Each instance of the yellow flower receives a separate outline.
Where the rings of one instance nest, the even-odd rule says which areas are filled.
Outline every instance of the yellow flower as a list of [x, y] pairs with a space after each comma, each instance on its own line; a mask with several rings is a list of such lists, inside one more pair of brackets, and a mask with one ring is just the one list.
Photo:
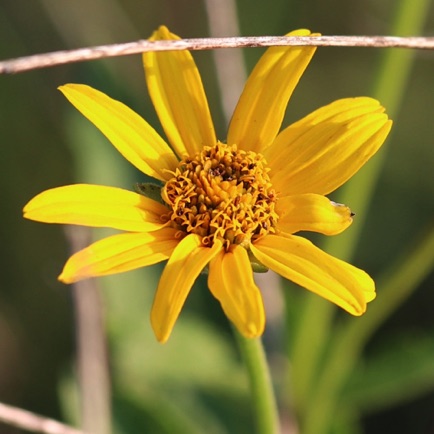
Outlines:
[[[25, 217], [37, 221], [114, 228], [125, 232], [105, 238], [74, 254], [67, 262], [59, 278], [62, 282], [71, 283], [86, 278], [122, 272], [168, 260], [157, 289], [151, 315], [152, 326], [159, 341], [164, 342], [168, 339], [194, 281], [208, 265], [208, 286], [228, 317], [245, 337], [255, 337], [262, 334], [266, 321], [260, 292], [254, 281], [251, 262], [257, 262], [336, 304], [354, 315], [361, 315], [375, 295], [374, 282], [365, 272], [327, 254], [302, 237], [293, 234], [300, 231], [313, 231], [328, 235], [340, 233], [352, 223], [352, 213], [348, 207], [332, 202], [324, 196], [342, 185], [379, 149], [392, 126], [379, 102], [367, 97], [341, 99], [319, 109], [279, 132], [288, 100], [315, 51], [315, 47], [274, 47], [267, 50], [251, 73], [233, 115], [225, 143], [217, 140], [199, 72], [190, 53], [186, 51], [145, 53], [143, 57], [149, 92], [170, 145], [165, 142], [148, 123], [125, 105], [88, 86], [73, 83], [60, 87], [67, 99], [104, 134], [127, 160], [144, 173], [161, 182], [161, 200], [152, 199], [143, 184], [144, 194], [111, 187], [84, 184], [64, 186], [46, 191], [33, 198], [24, 208]], [[152, 40], [179, 39], [166, 28], [161, 26], [152, 36]], [[297, 30], [290, 35], [311, 35], [308, 30]]]

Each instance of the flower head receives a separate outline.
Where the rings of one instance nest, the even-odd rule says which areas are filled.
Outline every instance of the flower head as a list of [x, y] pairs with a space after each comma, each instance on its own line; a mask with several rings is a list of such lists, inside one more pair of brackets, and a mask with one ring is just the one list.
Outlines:
[[[60, 88], [66, 98], [106, 136], [125, 158], [141, 171], [159, 181], [158, 197], [149, 194], [149, 186], [139, 184], [138, 192], [103, 186], [78, 184], [48, 190], [33, 198], [24, 208], [24, 217], [38, 221], [114, 228], [125, 232], [98, 241], [73, 255], [67, 262], [58, 279], [68, 284], [86, 278], [117, 273], [153, 264], [168, 259], [157, 289], [151, 315], [152, 326], [159, 341], [167, 340], [195, 279], [208, 265], [208, 286], [228, 317], [245, 337], [255, 337], [262, 334], [266, 322], [261, 294], [253, 279], [252, 263], [257, 262], [338, 305], [354, 315], [361, 315], [375, 295], [374, 282], [366, 273], [323, 252], [306, 239], [294, 234], [300, 231], [313, 231], [328, 235], [340, 233], [351, 224], [353, 215], [348, 207], [330, 201], [325, 196], [347, 181], [382, 145], [392, 125], [378, 101], [365, 97], [341, 99], [317, 110], [280, 132], [281, 124], [289, 98], [315, 51], [315, 47], [273, 47], [266, 51], [249, 77], [229, 125], [227, 138], [223, 143], [217, 140], [198, 69], [188, 51], [154, 52], [143, 54], [148, 89], [169, 144], [143, 119], [123, 104], [88, 86], [71, 83]], [[178, 39], [166, 27], [160, 27], [150, 39]], [[308, 30], [298, 30], [290, 35], [311, 35]]]

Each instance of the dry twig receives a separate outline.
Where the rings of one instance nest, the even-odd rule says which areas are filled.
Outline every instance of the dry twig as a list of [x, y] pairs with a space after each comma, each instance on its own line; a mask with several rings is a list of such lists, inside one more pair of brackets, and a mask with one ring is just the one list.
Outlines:
[[261, 36], [259, 37], [237, 37], [207, 38], [172, 40], [156, 41], [143, 40], [127, 43], [99, 46], [41, 54], [2, 61], [0, 61], [0, 74], [15, 73], [54, 66], [69, 63], [135, 54], [152, 51], [207, 50], [211, 49], [253, 47], [284, 46], [320, 46], [349, 47], [404, 48], [423, 49], [430, 50], [434, 49], [434, 37], [402, 37], [380, 36], [318, 36], [314, 37], [298, 36], [287, 37], [283, 36]]
[[85, 434], [84, 432], [63, 424], [52, 419], [40, 416], [28, 411], [4, 404], [0, 403], [0, 421], [4, 422], [8, 424], [28, 431], [46, 434]]

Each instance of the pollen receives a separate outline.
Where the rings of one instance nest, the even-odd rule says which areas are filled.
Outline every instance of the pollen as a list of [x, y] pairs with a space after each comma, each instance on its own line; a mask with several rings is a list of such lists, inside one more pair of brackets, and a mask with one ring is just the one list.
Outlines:
[[220, 142], [213, 146], [206, 146], [194, 157], [186, 157], [181, 160], [172, 177], [164, 186], [162, 192], [163, 199], [170, 208], [170, 212], [163, 217], [167, 221], [171, 221], [172, 226], [187, 234], [196, 234], [202, 237], [203, 246], [211, 246], [217, 238], [221, 240], [227, 249], [233, 244], [240, 244], [247, 248], [249, 244], [269, 233], [274, 233], [278, 217], [275, 211], [276, 195], [269, 178], [267, 163], [261, 154], [250, 151], [238, 150], [236, 145], [227, 145]]

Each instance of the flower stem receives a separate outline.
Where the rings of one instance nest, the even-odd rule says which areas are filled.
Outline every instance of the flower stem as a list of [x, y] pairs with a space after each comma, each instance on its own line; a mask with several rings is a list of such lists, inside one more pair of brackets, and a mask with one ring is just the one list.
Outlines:
[[251, 339], [243, 337], [235, 328], [233, 328], [239, 349], [247, 369], [253, 402], [258, 434], [279, 434], [279, 422], [277, 406], [268, 365], [263, 345], [260, 338]]

